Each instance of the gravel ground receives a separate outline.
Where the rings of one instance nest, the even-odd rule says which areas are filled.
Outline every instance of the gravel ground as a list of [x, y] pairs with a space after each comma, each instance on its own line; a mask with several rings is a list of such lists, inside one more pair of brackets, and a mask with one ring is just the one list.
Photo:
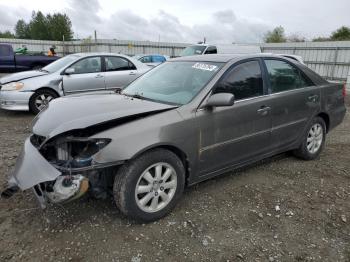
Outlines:
[[[0, 261], [198, 261], [350, 261], [350, 114], [348, 113], [343, 124], [331, 132], [327, 139], [327, 146], [318, 160], [306, 162], [299, 160], [288, 154], [283, 154], [269, 159], [250, 167], [199, 184], [186, 190], [184, 195], [174, 211], [167, 217], [157, 222], [149, 224], [136, 224], [124, 218], [116, 208], [111, 200], [82, 199], [74, 203], [52, 207], [44, 211], [37, 208], [36, 202], [30, 192], [19, 193], [9, 200], [0, 200]], [[6, 178], [13, 166], [25, 138], [29, 133], [29, 125], [33, 116], [27, 113], [21, 113], [0, 111], [0, 184], [5, 184]]]

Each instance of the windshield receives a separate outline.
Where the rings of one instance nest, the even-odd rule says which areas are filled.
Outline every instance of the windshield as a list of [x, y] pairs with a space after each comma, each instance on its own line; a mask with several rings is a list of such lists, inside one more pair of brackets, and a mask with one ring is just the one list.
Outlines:
[[186, 56], [199, 55], [203, 54], [204, 50], [205, 50], [206, 46], [198, 46], [194, 45], [196, 46], [190, 46], [184, 49], [180, 54], [180, 56]]
[[174, 104], [181, 105], [186, 104], [192, 100], [218, 71], [222, 67], [223, 63], [203, 62], [167, 62], [153, 69], [133, 82], [122, 91], [122, 94], [169, 104]]
[[55, 72], [61, 69], [75, 60], [80, 57], [77, 55], [70, 55], [66, 56], [57, 60], [42, 68], [43, 71], [47, 71], [51, 73]]

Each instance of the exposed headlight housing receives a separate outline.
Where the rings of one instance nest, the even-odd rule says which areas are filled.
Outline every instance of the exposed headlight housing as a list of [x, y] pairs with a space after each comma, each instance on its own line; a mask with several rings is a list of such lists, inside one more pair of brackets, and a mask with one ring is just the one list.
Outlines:
[[22, 89], [24, 85], [22, 82], [11, 82], [3, 85], [2, 86], [1, 90], [4, 91], [17, 91]]
[[[42, 150], [47, 152], [42, 152], [49, 161], [59, 166], [66, 167], [75, 168], [84, 167], [92, 165], [92, 157], [111, 142], [111, 139], [102, 138], [98, 138], [76, 137], [65, 137], [53, 142], [43, 146]], [[34, 139], [34, 136], [31, 137]]]

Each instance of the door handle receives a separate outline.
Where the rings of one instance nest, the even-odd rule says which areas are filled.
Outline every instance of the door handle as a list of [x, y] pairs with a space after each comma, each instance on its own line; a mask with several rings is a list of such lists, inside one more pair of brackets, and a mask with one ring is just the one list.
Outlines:
[[94, 77], [97, 78], [103, 78], [103, 75], [99, 74], [98, 74]]
[[257, 110], [257, 113], [263, 116], [265, 116], [270, 112], [271, 108], [266, 106], [262, 106], [261, 108]]
[[134, 72], [130, 72], [129, 75], [136, 75], [136, 73]]
[[307, 100], [308, 98], [308, 101], [312, 102], [316, 102], [318, 98], [318, 95], [312, 95], [308, 96]]

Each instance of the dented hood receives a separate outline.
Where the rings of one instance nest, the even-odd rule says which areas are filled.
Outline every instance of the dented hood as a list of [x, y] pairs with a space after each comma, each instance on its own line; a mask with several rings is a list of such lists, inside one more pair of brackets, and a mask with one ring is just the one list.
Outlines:
[[64, 97], [56, 99], [50, 102], [49, 106], [40, 113], [34, 120], [32, 125], [33, 133], [37, 135], [43, 136], [47, 139], [51, 138], [57, 135], [71, 130], [82, 129], [120, 119], [126, 119], [130, 117], [130, 121], [136, 116], [149, 113], [155, 113], [169, 109], [176, 108], [176, 106], [159, 103], [138, 99], [116, 94], [97, 94], [95, 95], [89, 95], [69, 97]]

